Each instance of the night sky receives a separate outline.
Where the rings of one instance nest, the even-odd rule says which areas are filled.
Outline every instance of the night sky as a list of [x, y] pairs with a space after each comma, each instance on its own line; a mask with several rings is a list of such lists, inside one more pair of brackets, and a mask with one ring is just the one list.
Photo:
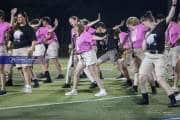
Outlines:
[[97, 14], [100, 12], [102, 15], [102, 21], [106, 23], [106, 25], [110, 27], [119, 23], [120, 23], [121, 20], [125, 19], [130, 16], [135, 16], [139, 17], [145, 13], [145, 11], [150, 10], [155, 14], [162, 13], [167, 16], [168, 2], [169, 0], [1, 0], [0, 3], [0, 8], [6, 11], [8, 17], [9, 15], [10, 9], [16, 7], [21, 10], [25, 10], [27, 12], [30, 19], [38, 17], [47, 16], [49, 16], [54, 19], [56, 17], [60, 20], [60, 25], [56, 32], [57, 32], [61, 46], [62, 50], [69, 43], [70, 39], [69, 40], [70, 32], [70, 27], [68, 23], [68, 18], [73, 15], [77, 16], [81, 18], [86, 18], [90, 20], [93, 20], [97, 18]]

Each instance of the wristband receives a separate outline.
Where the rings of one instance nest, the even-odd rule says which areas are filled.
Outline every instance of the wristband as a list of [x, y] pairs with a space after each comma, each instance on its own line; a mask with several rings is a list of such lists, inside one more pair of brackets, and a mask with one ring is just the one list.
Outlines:
[[172, 7], [176, 7], [176, 4], [173, 4]]

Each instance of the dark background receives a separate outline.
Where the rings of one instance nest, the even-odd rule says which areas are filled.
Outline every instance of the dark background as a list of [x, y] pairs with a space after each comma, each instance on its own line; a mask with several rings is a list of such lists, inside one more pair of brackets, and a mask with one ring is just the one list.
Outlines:
[[19, 9], [19, 10], [23, 10], [27, 12], [30, 19], [37, 18], [35, 17], [50, 16], [53, 20], [56, 16], [59, 19], [60, 23], [59, 27], [56, 32], [58, 36], [60, 45], [61, 47], [60, 52], [60, 56], [66, 56], [67, 54], [67, 47], [70, 42], [70, 27], [68, 22], [68, 18], [73, 15], [77, 16], [80, 18], [86, 18], [90, 20], [94, 20], [97, 18], [97, 14], [100, 12], [102, 16], [102, 21], [105, 22], [108, 27], [112, 27], [114, 25], [118, 24], [121, 20], [126, 19], [130, 16], [135, 16], [139, 17], [145, 13], [145, 11], [150, 10], [155, 14], [162, 13], [165, 15], [167, 15], [169, 1], [172, 1], [170, 0], [1, 0], [0, 3], [0, 9], [2, 9], [6, 11], [7, 15], [7, 20], [9, 19], [10, 11], [11, 9], [15, 7]]

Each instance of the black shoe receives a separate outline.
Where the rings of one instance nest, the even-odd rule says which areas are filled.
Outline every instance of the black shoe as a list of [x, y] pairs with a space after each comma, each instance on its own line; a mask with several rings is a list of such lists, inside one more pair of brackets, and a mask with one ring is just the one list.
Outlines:
[[89, 88], [92, 89], [96, 88], [97, 87], [97, 83], [95, 82], [91, 83], [91, 84]]
[[52, 80], [44, 80], [46, 81], [42, 81], [45, 83], [52, 83]]
[[132, 88], [132, 92], [136, 92], [137, 94], [138, 90], [138, 86], [133, 86]]
[[45, 83], [52, 83], [52, 82], [49, 71], [46, 71], [45, 74], [46, 79], [47, 77], [46, 81], [43, 82]]
[[36, 80], [33, 80], [34, 83], [33, 88], [39, 88], [40, 87], [39, 82], [39, 81], [35, 79]]
[[71, 85], [69, 84], [65, 84], [61, 87], [64, 88], [71, 88]]
[[37, 77], [40, 78], [45, 78], [45, 76], [46, 78], [45, 73], [41, 73], [37, 74]]
[[132, 80], [130, 79], [128, 80], [127, 81], [127, 85], [131, 87], [133, 84]]
[[157, 90], [155, 86], [151, 86], [152, 94], [155, 95], [157, 94]]
[[10, 79], [6, 82], [6, 86], [13, 86], [13, 84], [12, 79]]
[[56, 79], [64, 79], [64, 75], [63, 74], [59, 74], [57, 78], [56, 76]]
[[116, 77], [116, 79], [120, 79], [125, 77], [122, 73], [120, 76]]
[[138, 105], [149, 105], [149, 98], [148, 93], [144, 93], [146, 94], [142, 94], [142, 100], [139, 101]]
[[6, 91], [2, 90], [0, 90], [0, 96], [6, 95], [8, 93]]
[[100, 79], [104, 79], [102, 72], [100, 72]]
[[160, 87], [158, 82], [156, 81], [155, 80], [155, 84], [158, 89]]
[[168, 106], [169, 107], [177, 107], [178, 105], [176, 103], [175, 95], [173, 94], [171, 95], [169, 95], [170, 102]]

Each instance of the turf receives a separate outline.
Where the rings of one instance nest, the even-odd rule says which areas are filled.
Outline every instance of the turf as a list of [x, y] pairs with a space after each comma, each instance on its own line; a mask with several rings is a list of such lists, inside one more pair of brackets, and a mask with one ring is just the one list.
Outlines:
[[[150, 105], [146, 106], [140, 106], [135, 103], [141, 98], [133, 94], [126, 88], [121, 85], [125, 82], [122, 80], [117, 80], [115, 79], [118, 75], [118, 71], [110, 63], [102, 64], [103, 73], [105, 78], [110, 78], [104, 80], [105, 86], [108, 92], [108, 96], [103, 98], [98, 98], [94, 97], [94, 95], [99, 89], [89, 90], [89, 81], [85, 79], [82, 80], [79, 87], [79, 96], [68, 97], [64, 95], [65, 92], [70, 90], [61, 88], [65, 80], [55, 80], [54, 78], [57, 76], [55, 67], [52, 63], [50, 66], [51, 74], [54, 81], [52, 84], [41, 84], [41, 88], [33, 89], [33, 94], [25, 94], [21, 92], [22, 87], [23, 83], [18, 74], [16, 69], [14, 73], [15, 87], [7, 87], [8, 95], [0, 97], [0, 120], [158, 120], [168, 116], [172, 117], [180, 115], [180, 108], [167, 108], [168, 99], [165, 93], [162, 89], [158, 89], [158, 95], [150, 95]], [[39, 105], [39, 106], [9, 109], [4, 109], [8, 107], [22, 106], [26, 106], [29, 105]], [[65, 74], [66, 69], [67, 59], [60, 60]], [[37, 64], [34, 68], [36, 72], [40, 72], [41, 68]], [[51, 105], [45, 106], [42, 104], [53, 104]], [[78, 101], [85, 101], [83, 102], [76, 102]], [[113, 77], [114, 79], [109, 79]], [[97, 99], [102, 99], [98, 101]]]

